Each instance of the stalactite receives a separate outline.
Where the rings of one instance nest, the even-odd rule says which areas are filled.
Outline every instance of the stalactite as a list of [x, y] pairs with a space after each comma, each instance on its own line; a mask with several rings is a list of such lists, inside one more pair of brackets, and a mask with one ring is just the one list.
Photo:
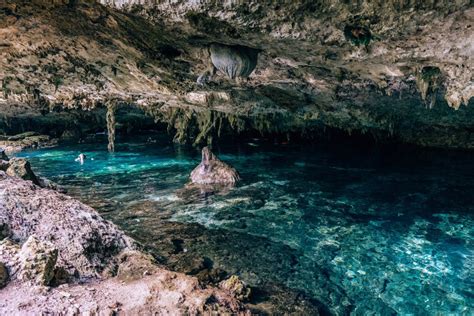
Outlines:
[[110, 152], [114, 152], [115, 148], [115, 129], [116, 121], [115, 117], [116, 103], [114, 102], [109, 102], [107, 105], [107, 110], [106, 117], [108, 136], [108, 151]]

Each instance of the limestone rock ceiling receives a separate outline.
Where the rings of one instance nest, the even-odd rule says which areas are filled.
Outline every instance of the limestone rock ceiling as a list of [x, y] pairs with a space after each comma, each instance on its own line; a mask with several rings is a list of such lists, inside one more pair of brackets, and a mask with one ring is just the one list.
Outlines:
[[[227, 1], [222, 3], [198, 1], [102, 1], [106, 6], [93, 3], [80, 2], [73, 8], [60, 3], [54, 5], [47, 1], [31, 1], [8, 0], [0, 5], [0, 77], [2, 88], [0, 107], [4, 116], [37, 111], [63, 110], [69, 108], [92, 109], [112, 101], [124, 105], [137, 105], [159, 120], [168, 121], [176, 130], [178, 140], [186, 140], [191, 124], [196, 125], [201, 140], [217, 135], [223, 125], [237, 132], [247, 128], [266, 132], [308, 131], [325, 127], [337, 128], [349, 132], [371, 133], [377, 136], [392, 136], [402, 141], [428, 146], [474, 148], [473, 98], [474, 88], [474, 8], [469, 1], [363, 1], [353, 2], [331, 1]], [[238, 83], [219, 73], [203, 86], [195, 81], [209, 66], [208, 46], [212, 43], [249, 46], [260, 50], [256, 68], [247, 81]]]

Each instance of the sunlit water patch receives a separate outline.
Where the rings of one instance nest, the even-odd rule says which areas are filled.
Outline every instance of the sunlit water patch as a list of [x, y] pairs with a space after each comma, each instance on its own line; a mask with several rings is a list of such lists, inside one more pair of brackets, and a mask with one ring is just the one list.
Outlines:
[[[306, 149], [281, 147], [227, 146], [218, 155], [239, 170], [243, 180], [236, 188], [222, 194], [210, 195], [182, 193], [190, 172], [199, 161], [199, 152], [193, 149], [176, 146], [163, 141], [153, 144], [137, 143], [121, 143], [114, 154], [106, 153], [104, 144], [69, 145], [19, 154], [29, 158], [37, 172], [64, 186], [70, 194], [93, 206], [145, 244], [157, 244], [162, 237], [161, 224], [163, 220], [181, 223], [198, 223], [207, 229], [210, 241], [196, 240], [194, 250], [210, 257], [223, 268], [238, 274], [251, 285], [258, 286], [269, 280], [285, 285], [323, 303], [334, 314], [355, 314], [472, 315], [474, 311], [474, 166], [471, 154], [460, 154], [366, 151], [347, 148]], [[88, 158], [82, 166], [73, 159], [82, 151]]]

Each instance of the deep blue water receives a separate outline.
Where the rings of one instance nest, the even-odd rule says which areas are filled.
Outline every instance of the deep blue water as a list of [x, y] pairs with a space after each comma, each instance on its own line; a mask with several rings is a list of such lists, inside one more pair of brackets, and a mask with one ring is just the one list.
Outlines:
[[[116, 153], [108, 154], [104, 144], [77, 144], [21, 153], [30, 159], [34, 170], [67, 188], [69, 194], [93, 206], [134, 236], [146, 228], [145, 239], [154, 240], [153, 231], [158, 234], [160, 216], [165, 212], [171, 221], [201, 224], [217, 236], [215, 249], [227, 249], [223, 252], [214, 252], [214, 258], [221, 266], [232, 269], [251, 285], [261, 284], [263, 279], [270, 278], [323, 303], [335, 314], [351, 313], [355, 315], [371, 314], [454, 315], [474, 315], [474, 158], [473, 154], [407, 150], [384, 150], [346, 146], [276, 146], [254, 144], [222, 146], [216, 153], [240, 172], [243, 182], [225, 194], [185, 196], [179, 193], [188, 180], [188, 175], [199, 161], [199, 152], [195, 149], [174, 145], [164, 140], [153, 144], [138, 141], [118, 144]], [[83, 166], [73, 160], [81, 151], [89, 157]]]

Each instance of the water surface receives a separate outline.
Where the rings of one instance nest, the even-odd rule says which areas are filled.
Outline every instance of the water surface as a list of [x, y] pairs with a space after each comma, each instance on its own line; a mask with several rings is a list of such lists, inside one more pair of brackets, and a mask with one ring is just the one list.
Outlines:
[[[333, 314], [351, 314], [474, 315], [474, 163], [473, 154], [407, 150], [358, 149], [350, 146], [317, 146], [313, 147], [251, 144], [223, 146], [217, 153], [221, 159], [232, 164], [241, 174], [243, 182], [225, 194], [209, 195], [183, 191], [190, 172], [199, 162], [200, 155], [196, 149], [174, 145], [165, 140], [150, 144], [138, 141], [118, 144], [116, 154], [107, 154], [105, 144], [74, 144], [19, 154], [29, 158], [35, 171], [66, 187], [69, 194], [94, 207], [137, 239], [163, 255], [181, 252], [206, 256], [217, 266], [230, 273], [236, 273], [253, 286], [264, 286], [269, 282], [283, 285], [321, 303]], [[73, 161], [81, 151], [89, 157], [83, 166]], [[175, 247], [166, 253], [163, 247], [170, 239]], [[165, 222], [177, 225], [164, 226]]]

